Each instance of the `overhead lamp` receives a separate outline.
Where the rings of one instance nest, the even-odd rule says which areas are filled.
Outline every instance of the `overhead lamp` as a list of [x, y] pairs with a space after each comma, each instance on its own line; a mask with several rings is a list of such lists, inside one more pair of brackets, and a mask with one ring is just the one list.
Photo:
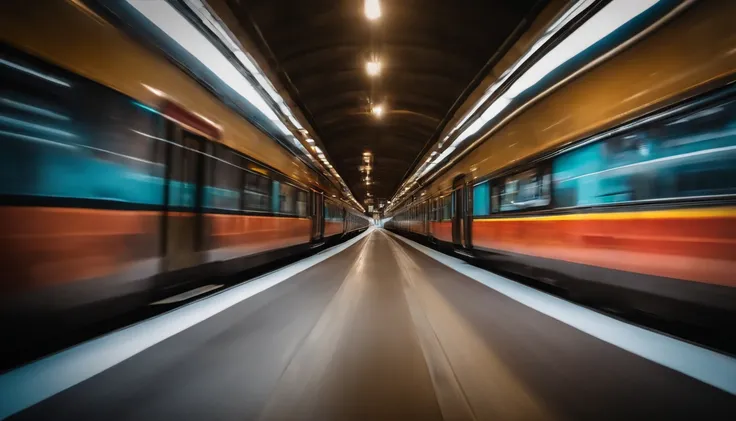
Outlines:
[[371, 156], [371, 152], [369, 151], [365, 151], [367, 152], [363, 152], [363, 156]]
[[379, 75], [381, 71], [381, 63], [379, 60], [374, 58], [366, 63], [366, 71], [369, 76], [374, 77]]
[[381, 16], [381, 12], [379, 0], [365, 0], [364, 10], [366, 17], [370, 20], [376, 20]]
[[384, 109], [382, 105], [375, 105], [377, 106], [373, 106], [371, 110], [372, 114], [379, 118], [381, 117], [384, 111]]
[[315, 151], [318, 154], [322, 154], [322, 153], [321, 149], [317, 146], [313, 146], [312, 148], [314, 152]]
[[306, 142], [310, 144], [314, 144], [315, 142], [312, 138], [308, 138], [307, 137]]

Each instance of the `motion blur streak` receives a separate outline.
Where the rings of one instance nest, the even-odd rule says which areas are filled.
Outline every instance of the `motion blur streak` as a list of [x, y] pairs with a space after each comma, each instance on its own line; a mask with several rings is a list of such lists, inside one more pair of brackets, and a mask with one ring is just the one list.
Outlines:
[[128, 0], [129, 3], [175, 40], [179, 44], [215, 73], [219, 77], [263, 113], [272, 121], [280, 121], [271, 108], [226, 57], [179, 13], [169, 3], [162, 1], [136, 0]]
[[[133, 30], [155, 29], [151, 21], [136, 10], [144, 11], [201, 60], [214, 66], [211, 82], [221, 78], [255, 103], [263, 100], [218, 49], [171, 5], [165, 1], [114, 2], [94, 5], [95, 13], [75, 2], [46, 2], [42, 8], [21, 0], [3, 1], [0, 18], [3, 40], [0, 50], [0, 199], [0, 331], [9, 338], [0, 355], [14, 361], [29, 348], [146, 307], [148, 303], [210, 283], [212, 277], [230, 276], [347, 239], [368, 227], [370, 220], [352, 205], [341, 190], [264, 131], [263, 120], [254, 108], [246, 113], [204, 87], [199, 75], [187, 72], [147, 41], [130, 36], [121, 27], [99, 20], [108, 5], [137, 24]], [[168, 49], [176, 43], [156, 29], [155, 39], [166, 38]], [[84, 49], [69, 49], [69, 45], [85, 45]]]
[[[157, 420], [164, 419], [279, 420], [417, 420], [644, 419], [702, 418], [721, 419], [735, 409], [733, 395], [618, 347], [623, 337], [637, 347], [650, 346], [649, 356], [672, 360], [689, 359], [678, 367], [702, 365], [696, 375], [723, 388], [714, 378], [727, 382], [733, 366], [725, 363], [722, 356], [620, 324], [586, 310], [578, 310], [494, 276], [491, 289], [381, 231], [375, 229], [343, 251], [271, 287], [260, 292], [180, 332], [178, 319], [167, 315], [141, 325], [140, 342], [133, 336], [129, 348], [151, 341], [148, 330], [153, 328], [178, 332], [131, 357], [15, 415], [17, 420], [52, 419]], [[234, 302], [258, 280], [180, 309], [181, 314]], [[94, 364], [105, 359], [108, 349], [90, 349], [77, 359], [83, 371], [86, 358]], [[606, 340], [619, 341], [616, 347], [582, 331], [593, 327]], [[36, 391], [31, 378], [22, 390]], [[45, 376], [40, 376], [37, 385], [43, 388]], [[118, 354], [113, 344], [109, 344], [111, 353]], [[553, 317], [565, 318], [573, 327]]]
[[216, 295], [130, 327], [91, 341], [4, 374], [0, 375], [0, 419], [3, 419], [104, 371], [166, 339], [251, 297], [343, 251], [359, 241], [371, 232], [367, 231], [360, 236], [340, 245], [253, 280], [243, 285], [221, 292]]
[[588, 334], [647, 359], [697, 379], [732, 394], [736, 395], [736, 358], [708, 350], [680, 340], [626, 323], [574, 304], [470, 265], [463, 261], [443, 254], [399, 236], [394, 237], [443, 264], [525, 305]]

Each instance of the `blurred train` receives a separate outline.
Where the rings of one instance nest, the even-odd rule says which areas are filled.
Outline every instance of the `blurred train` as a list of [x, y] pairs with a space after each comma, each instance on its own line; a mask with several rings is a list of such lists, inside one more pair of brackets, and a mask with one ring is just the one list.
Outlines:
[[731, 18], [736, 12], [734, 2], [698, 1], [674, 19], [556, 89], [547, 91], [527, 108], [481, 136], [481, 144], [424, 184], [392, 211], [386, 227], [472, 259], [482, 261], [501, 270], [553, 284], [574, 296], [603, 304], [623, 304], [668, 318], [730, 321], [736, 312], [736, 53], [736, 29]]
[[143, 303], [171, 288], [218, 275], [233, 274], [367, 229], [369, 219], [340, 199], [339, 190], [239, 115], [162, 54], [138, 43], [76, 1], [44, 2], [43, 7], [32, 7], [31, 2], [15, 1], [4, 4], [0, 22], [0, 296], [3, 321], [18, 325], [25, 316], [80, 320], [125, 298]]

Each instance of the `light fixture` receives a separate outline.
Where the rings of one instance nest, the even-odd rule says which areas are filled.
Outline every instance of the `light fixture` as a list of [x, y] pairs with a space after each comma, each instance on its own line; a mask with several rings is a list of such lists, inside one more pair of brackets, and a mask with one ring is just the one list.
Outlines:
[[366, 17], [370, 20], [378, 19], [381, 15], [380, 5], [379, 0], [365, 0], [365, 4], [364, 9]]
[[379, 75], [381, 71], [381, 63], [378, 59], [374, 58], [367, 62], [366, 63], [366, 71], [369, 76], [374, 77]]
[[373, 106], [371, 110], [372, 114], [379, 118], [381, 117], [384, 111], [384, 110], [382, 105], [375, 105], [377, 106]]
[[307, 137], [306, 142], [310, 144], [314, 144], [315, 142], [312, 138], [308, 138]]

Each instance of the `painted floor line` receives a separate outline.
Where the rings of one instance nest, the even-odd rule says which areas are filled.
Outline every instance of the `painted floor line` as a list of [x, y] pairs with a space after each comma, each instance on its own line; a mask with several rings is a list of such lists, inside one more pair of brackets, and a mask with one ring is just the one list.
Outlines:
[[629, 324], [545, 293], [469, 264], [464, 261], [444, 254], [388, 231], [383, 230], [394, 238], [405, 243], [435, 260], [468, 277], [524, 305], [599, 339], [646, 359], [679, 372], [736, 396], [736, 359], [674, 338]]
[[373, 231], [370, 227], [366, 232], [348, 241], [237, 286], [120, 330], [81, 344], [0, 375], [0, 420], [4, 419], [98, 374], [172, 336], [207, 319], [248, 298], [278, 284], [311, 267], [347, 249]]
[[177, 303], [189, 300], [193, 298], [223, 287], [223, 284], [210, 284], [181, 293], [152, 303], [149, 305], [163, 305]]

